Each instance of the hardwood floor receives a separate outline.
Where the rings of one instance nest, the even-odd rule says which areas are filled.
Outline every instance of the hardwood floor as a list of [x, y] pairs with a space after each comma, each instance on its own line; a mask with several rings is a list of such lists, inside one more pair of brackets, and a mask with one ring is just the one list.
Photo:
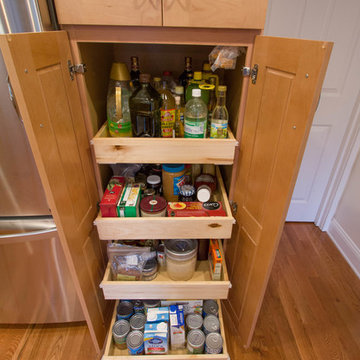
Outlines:
[[[318, 360], [360, 360], [360, 282], [327, 236], [312, 224], [288, 223], [285, 227], [252, 343], [248, 350], [241, 349], [237, 339], [227, 330], [228, 345], [232, 360], [257, 360], [261, 359], [274, 360]], [[85, 324], [78, 323], [71, 326], [65, 325], [0, 326], [0, 360], [31, 360], [94, 360], [95, 356], [89, 333]]]

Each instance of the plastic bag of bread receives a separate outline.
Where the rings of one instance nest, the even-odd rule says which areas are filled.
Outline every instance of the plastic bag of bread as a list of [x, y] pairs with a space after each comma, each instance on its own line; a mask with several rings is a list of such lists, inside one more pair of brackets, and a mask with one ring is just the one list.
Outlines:
[[216, 46], [209, 55], [209, 61], [211, 65], [211, 69], [213, 72], [217, 69], [221, 68], [222, 69], [231, 69], [231, 70], [235, 69], [236, 65], [237, 58], [240, 53], [239, 47], [227, 46]]

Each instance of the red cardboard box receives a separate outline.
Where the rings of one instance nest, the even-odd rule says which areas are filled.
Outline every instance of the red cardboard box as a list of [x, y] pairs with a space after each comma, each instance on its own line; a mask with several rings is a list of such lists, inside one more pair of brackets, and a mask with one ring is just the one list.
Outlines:
[[199, 217], [220, 216], [226, 216], [226, 213], [222, 206], [222, 203], [217, 201], [210, 201], [205, 203], [197, 202], [169, 202], [167, 208], [167, 217]]
[[117, 217], [117, 204], [122, 193], [125, 183], [126, 179], [123, 177], [113, 176], [110, 181], [105, 191], [100, 204], [100, 209], [102, 217]]

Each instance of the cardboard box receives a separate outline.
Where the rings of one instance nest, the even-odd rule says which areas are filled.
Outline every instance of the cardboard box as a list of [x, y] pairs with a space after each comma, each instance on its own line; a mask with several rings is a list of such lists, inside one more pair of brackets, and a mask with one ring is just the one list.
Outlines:
[[141, 191], [140, 184], [127, 184], [124, 189], [121, 198], [118, 203], [117, 208], [117, 213], [119, 217], [139, 217], [139, 206]]
[[181, 349], [185, 349], [185, 321], [183, 307], [182, 305], [170, 305], [170, 331], [171, 348], [172, 350]]
[[146, 355], [153, 354], [168, 354], [168, 346], [169, 339], [168, 330], [168, 326], [167, 322], [161, 322], [159, 323], [146, 323], [144, 331], [144, 347]]
[[167, 208], [167, 217], [197, 217], [220, 216], [226, 216], [226, 211], [224, 210], [220, 201], [213, 201], [204, 203], [198, 202], [169, 202]]
[[161, 305], [163, 306], [178, 305], [182, 305], [183, 307], [183, 311], [185, 316], [189, 314], [194, 313], [202, 314], [203, 300], [161, 300]]
[[212, 279], [212, 280], [219, 281], [221, 280], [222, 270], [223, 256], [222, 256], [220, 248], [219, 243], [220, 240], [215, 239], [211, 239], [210, 241], [209, 248], [209, 259], [210, 271]]
[[169, 307], [160, 307], [158, 308], [148, 308], [147, 311], [147, 322], [149, 323], [169, 321]]
[[117, 205], [122, 193], [125, 183], [125, 177], [115, 177], [114, 175], [111, 179], [105, 191], [101, 201], [99, 205], [102, 217], [117, 217]]

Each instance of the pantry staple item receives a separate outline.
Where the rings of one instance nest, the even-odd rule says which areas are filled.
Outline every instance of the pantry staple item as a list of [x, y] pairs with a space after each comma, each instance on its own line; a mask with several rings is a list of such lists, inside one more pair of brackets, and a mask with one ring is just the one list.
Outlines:
[[205, 343], [205, 353], [208, 354], [220, 354], [222, 351], [223, 345], [223, 341], [222, 336], [218, 333], [211, 333], [206, 336]]
[[203, 314], [202, 312], [203, 317], [206, 317], [208, 315], [213, 315], [218, 316], [219, 308], [218, 304], [215, 300], [209, 299], [211, 300], [205, 300], [203, 304]]
[[158, 322], [156, 323], [146, 323], [144, 333], [144, 340], [145, 354], [167, 354], [168, 352], [169, 335], [168, 334], [168, 326], [167, 322]]
[[168, 322], [169, 320], [169, 307], [158, 307], [156, 308], [149, 308], [147, 311], [147, 323], [161, 322], [165, 321]]
[[119, 217], [135, 217], [139, 216], [139, 205], [141, 192], [141, 188], [139, 184], [127, 184], [124, 189], [121, 198], [118, 203], [117, 210]]
[[164, 196], [167, 201], [178, 201], [178, 196], [180, 192], [180, 187], [185, 184], [185, 164], [162, 164], [162, 170], [163, 192]]
[[163, 197], [156, 195], [152, 195], [154, 196], [147, 196], [142, 199], [140, 203], [141, 216], [144, 217], [162, 217], [166, 216], [166, 212], [167, 202]]
[[142, 271], [142, 280], [145, 281], [150, 281], [156, 278], [157, 274], [157, 262], [155, 258], [152, 258], [146, 262]]
[[205, 334], [200, 330], [196, 329], [197, 330], [192, 330], [188, 333], [187, 338], [187, 349], [190, 354], [202, 354], [204, 351], [205, 338]]
[[138, 330], [139, 331], [144, 331], [144, 327], [146, 322], [146, 318], [145, 314], [141, 313], [135, 313], [130, 319], [130, 327], [132, 331]]
[[203, 202], [201, 203], [207, 202], [210, 200], [212, 192], [209, 186], [205, 185], [202, 185], [197, 188], [196, 196], [198, 201]]
[[148, 190], [149, 189], [154, 189], [157, 195], [160, 195], [161, 191], [161, 177], [157, 175], [149, 175], [146, 180]]
[[186, 318], [186, 327], [187, 331], [195, 330], [197, 329], [201, 329], [203, 325], [203, 317], [199, 314], [188, 314]]
[[143, 355], [144, 353], [144, 336], [142, 332], [140, 331], [131, 331], [128, 335], [126, 341], [127, 346], [129, 354], [132, 355]]
[[170, 330], [171, 348], [172, 350], [181, 349], [185, 349], [185, 323], [183, 307], [182, 305], [171, 305], [169, 309], [170, 325]]
[[179, 201], [182, 202], [191, 202], [196, 200], [196, 191], [195, 187], [189, 184], [184, 184], [186, 185], [181, 186], [179, 193]]
[[132, 316], [134, 312], [134, 308], [133, 304], [129, 301], [123, 301], [119, 303], [117, 309], [117, 320], [124, 319], [128, 320]]
[[196, 217], [219, 216], [226, 216], [226, 212], [223, 208], [221, 201], [210, 201], [205, 203], [197, 202], [169, 202], [167, 208], [167, 217]]
[[128, 334], [130, 331], [130, 325], [128, 321], [123, 319], [122, 319], [115, 322], [112, 329], [112, 333], [114, 342], [117, 348], [122, 349], [126, 349], [127, 345], [126, 344], [126, 338]]
[[132, 301], [134, 308], [134, 312], [137, 313], [144, 313], [144, 304], [142, 300], [134, 300]]
[[220, 332], [220, 323], [218, 318], [214, 315], [208, 315], [204, 318], [203, 325], [203, 330], [206, 335], [210, 333], [216, 332]]
[[145, 314], [147, 314], [147, 310], [150, 308], [160, 307], [161, 305], [161, 301], [159, 300], [143, 300], [144, 307], [145, 311]]
[[209, 252], [209, 260], [210, 272], [212, 280], [217, 281], [221, 280], [222, 268], [223, 259], [222, 256], [219, 244], [219, 240], [215, 239], [211, 239], [210, 241]]
[[126, 181], [125, 177], [113, 176], [110, 181], [105, 191], [99, 206], [100, 206], [100, 209], [102, 217], [117, 217], [117, 205], [120, 198]]
[[195, 271], [196, 263], [197, 247], [198, 245], [197, 240], [191, 239], [173, 239], [165, 241], [165, 248], [166, 260], [167, 272], [169, 276], [172, 280], [187, 280], [191, 279]]

